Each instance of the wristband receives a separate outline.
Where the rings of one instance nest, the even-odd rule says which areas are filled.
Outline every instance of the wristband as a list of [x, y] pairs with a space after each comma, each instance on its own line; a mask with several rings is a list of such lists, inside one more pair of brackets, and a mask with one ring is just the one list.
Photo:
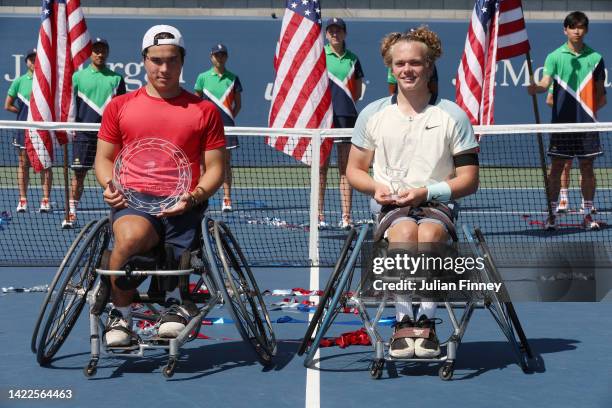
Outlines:
[[204, 188], [200, 186], [196, 186], [194, 190], [190, 193], [191, 198], [192, 196], [194, 206], [200, 204], [201, 202], [201, 200], [197, 199], [196, 196], [198, 190], [201, 191], [203, 196], [206, 196], [206, 192]]
[[451, 194], [452, 194], [450, 186], [447, 182], [441, 182], [427, 186], [427, 201], [431, 201], [433, 200], [443, 202], [447, 202], [451, 200]]

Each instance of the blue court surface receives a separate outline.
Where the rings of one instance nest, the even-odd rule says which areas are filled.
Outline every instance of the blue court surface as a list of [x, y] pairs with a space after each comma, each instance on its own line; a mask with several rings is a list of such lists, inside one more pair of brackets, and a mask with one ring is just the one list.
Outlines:
[[[487, 310], [476, 310], [459, 351], [454, 379], [449, 382], [440, 381], [435, 365], [397, 365], [397, 373], [384, 372], [381, 380], [370, 380], [368, 365], [373, 352], [370, 346], [359, 346], [324, 348], [314, 370], [304, 368], [303, 359], [295, 354], [306, 327], [307, 313], [284, 309], [270, 312], [274, 327], [279, 346], [275, 367], [264, 370], [241, 341], [233, 324], [218, 324], [203, 327], [203, 332], [214, 340], [196, 340], [186, 345], [174, 376], [167, 380], [160, 374], [165, 357], [137, 360], [101, 359], [97, 375], [88, 380], [81, 371], [89, 359], [88, 324], [85, 311], [50, 367], [40, 368], [30, 350], [31, 332], [43, 297], [43, 293], [11, 293], [0, 296], [0, 307], [3, 311], [0, 344], [3, 355], [0, 376], [0, 407], [121, 407], [276, 407], [417, 406], [440, 407], [591, 407], [612, 408], [612, 355], [608, 349], [612, 335], [612, 303], [516, 303], [516, 308], [532, 347], [543, 363], [536, 373], [524, 374], [514, 360], [510, 347]], [[308, 288], [311, 270], [303, 268], [256, 268], [255, 273], [261, 289]], [[48, 283], [54, 274], [54, 268], [0, 268], [0, 286], [28, 287]], [[72, 390], [72, 400], [9, 400], [9, 392], [21, 389]], [[328, 335], [334, 336], [361, 328], [357, 315], [342, 315]], [[447, 313], [440, 309], [437, 316], [445, 320], [438, 331], [442, 336], [448, 322]], [[210, 317], [227, 317], [227, 310], [215, 309]], [[324, 286], [330, 270], [321, 270], [320, 286]], [[281, 301], [282, 297], [266, 296], [266, 304]], [[389, 336], [390, 328], [386, 327], [382, 334]], [[393, 315], [393, 309], [388, 309], [384, 315]]]

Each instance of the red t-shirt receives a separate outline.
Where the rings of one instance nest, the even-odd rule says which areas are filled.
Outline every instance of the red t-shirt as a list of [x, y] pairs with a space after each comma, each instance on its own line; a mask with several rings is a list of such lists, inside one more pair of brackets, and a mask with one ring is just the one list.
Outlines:
[[[189, 191], [194, 190], [200, 176], [201, 152], [226, 146], [222, 118], [213, 104], [183, 90], [179, 96], [169, 99], [156, 98], [148, 95], [144, 86], [136, 91], [116, 97], [110, 101], [104, 112], [98, 138], [118, 146], [119, 150], [137, 140], [145, 138], [153, 138], [167, 140], [183, 150], [188, 159], [192, 174], [192, 179]], [[139, 191], [161, 196], [173, 194], [176, 183], [176, 163], [166, 154], [166, 162], [153, 161], [144, 163], [144, 167], [154, 167], [147, 170], [133, 172], [134, 176], [128, 179], [131, 187]], [[156, 181], [154, 186], [139, 184], [138, 179], [143, 171], [153, 172]]]

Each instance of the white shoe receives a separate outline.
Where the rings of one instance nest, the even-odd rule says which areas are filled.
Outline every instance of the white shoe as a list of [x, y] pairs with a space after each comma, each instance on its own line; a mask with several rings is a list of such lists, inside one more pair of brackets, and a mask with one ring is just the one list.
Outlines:
[[130, 345], [133, 336], [130, 325], [126, 319], [124, 319], [120, 311], [116, 309], [112, 309], [109, 313], [104, 336], [105, 336], [106, 345], [110, 347], [125, 347]]
[[76, 223], [76, 213], [69, 212], [68, 219], [63, 219], [61, 225], [62, 229], [72, 229]]
[[51, 211], [51, 205], [48, 198], [44, 198], [41, 200], [40, 207], [40, 212], [42, 212], [46, 213]]
[[223, 200], [222, 208], [222, 212], [230, 212], [234, 209], [232, 209], [232, 204], [231, 199], [225, 198]]
[[583, 227], [587, 230], [598, 230], [601, 228], [599, 223], [596, 221], [594, 221], [590, 214], [584, 217], [583, 223]]
[[171, 305], [161, 317], [158, 332], [159, 337], [166, 338], [176, 338], [185, 328], [191, 317], [190, 317], [189, 313], [184, 307], [177, 305]]
[[20, 199], [17, 206], [16, 211], [18, 213], [23, 213], [27, 212], [27, 199]]
[[569, 208], [569, 203], [567, 199], [561, 199], [558, 204], [556, 210], [557, 213], [567, 213]]

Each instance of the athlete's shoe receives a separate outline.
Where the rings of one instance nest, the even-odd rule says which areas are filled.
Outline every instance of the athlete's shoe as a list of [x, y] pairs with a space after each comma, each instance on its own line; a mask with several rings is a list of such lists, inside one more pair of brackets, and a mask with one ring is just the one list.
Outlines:
[[405, 315], [400, 322], [395, 324], [394, 333], [390, 339], [389, 355], [394, 358], [413, 358], [415, 353], [415, 343], [414, 339], [410, 337], [412, 334], [411, 330], [414, 329], [414, 323], [408, 315]]
[[20, 198], [16, 210], [17, 213], [25, 213], [27, 210], [27, 199]]
[[558, 204], [556, 208], [556, 213], [567, 213], [569, 209], [569, 201], [566, 199], [561, 199]]
[[130, 346], [132, 339], [134, 335], [127, 320], [123, 316], [120, 311], [116, 309], [112, 309], [109, 313], [108, 318], [104, 332], [105, 340], [108, 347], [123, 347]]
[[557, 230], [558, 228], [558, 226], [557, 221], [555, 216], [549, 216], [546, 221], [545, 225], [545, 229], [548, 230]]
[[159, 337], [166, 338], [176, 338], [185, 328], [191, 317], [187, 309], [183, 306], [176, 304], [172, 304], [160, 318], [158, 333]]
[[352, 222], [349, 214], [344, 214], [343, 213], [342, 218], [338, 225], [341, 229], [350, 229], [352, 225]]
[[587, 230], [598, 230], [601, 228], [600, 224], [596, 221], [594, 221], [591, 215], [587, 214], [584, 218], [582, 225]]
[[429, 331], [424, 333], [425, 337], [416, 338], [414, 342], [415, 346], [415, 356], [419, 358], [434, 358], [440, 355], [439, 341], [436, 334], [435, 327], [435, 319], [428, 318], [423, 314], [416, 323], [416, 328]]
[[69, 219], [66, 219], [62, 220], [62, 229], [69, 229], [73, 228], [76, 223], [77, 218], [76, 213], [70, 212], [69, 211], [68, 218]]
[[233, 210], [232, 207], [232, 202], [230, 198], [224, 198], [223, 201], [222, 208], [222, 212], [230, 212]]
[[40, 207], [40, 212], [42, 212], [46, 213], [51, 211], [51, 205], [48, 198], [44, 198], [41, 200]]

